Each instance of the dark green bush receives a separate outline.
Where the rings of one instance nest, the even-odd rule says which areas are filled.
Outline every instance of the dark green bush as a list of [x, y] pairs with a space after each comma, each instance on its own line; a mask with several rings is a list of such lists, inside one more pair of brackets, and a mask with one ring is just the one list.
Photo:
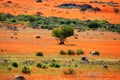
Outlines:
[[69, 49], [71, 50], [68, 50], [68, 55], [75, 55], [76, 54], [73, 50]]
[[88, 27], [92, 29], [99, 29], [97, 28], [101, 27], [101, 25], [99, 21], [98, 20], [94, 20], [88, 23]]
[[60, 68], [61, 67], [60, 64], [56, 64], [55, 67], [56, 68]]
[[37, 51], [36, 56], [44, 56], [43, 53], [44, 52], [38, 52]]
[[12, 65], [12, 66], [17, 68], [18, 67], [18, 63], [17, 62], [13, 62]]
[[66, 55], [68, 54], [64, 51], [62, 50], [58, 53], [62, 55]]
[[84, 54], [84, 51], [80, 49], [81, 50], [77, 50], [76, 53], [77, 55]]
[[26, 74], [30, 74], [31, 72], [31, 71], [28, 67], [24, 66], [22, 69], [22, 73]]
[[91, 51], [90, 54], [93, 55], [100, 55], [100, 52], [96, 51]]
[[10, 68], [9, 66], [8, 70], [12, 70], [11, 66]]
[[42, 64], [41, 63], [37, 63], [36, 67], [41, 68], [42, 68]]
[[61, 66], [61, 65], [55, 62], [52, 62], [50, 66], [51, 67], [60, 68]]
[[48, 69], [48, 66], [47, 65], [43, 65], [42, 68], [44, 69]]

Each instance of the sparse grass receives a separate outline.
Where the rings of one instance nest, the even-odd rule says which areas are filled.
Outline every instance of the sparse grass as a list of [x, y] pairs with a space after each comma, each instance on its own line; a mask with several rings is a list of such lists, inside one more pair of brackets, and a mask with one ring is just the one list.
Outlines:
[[[95, 72], [100, 71], [108, 71], [106, 72], [111, 73], [115, 71], [117, 72], [115, 73], [119, 73], [119, 71], [120, 69], [118, 60], [114, 59], [106, 60], [106, 59], [104, 60], [103, 58], [104, 63], [109, 64], [110, 64], [108, 69], [107, 70], [103, 69], [103, 63], [99, 63], [101, 62], [98, 60], [92, 59], [88, 60], [91, 62], [89, 63], [83, 63], [80, 59], [81, 56], [77, 57], [79, 56], [73, 57], [75, 56], [71, 56], [53, 55], [54, 56], [49, 55], [42, 57], [40, 57], [40, 58], [34, 55], [4, 55], [0, 56], [0, 64], [1, 64], [4, 59], [7, 58], [7, 59], [10, 64], [8, 66], [0, 65], [0, 72], [2, 74], [14, 74], [18, 73], [17, 74], [21, 73], [21, 71], [24, 67], [25, 65], [28, 69], [29, 68], [31, 74], [41, 74], [60, 75], [64, 74], [64, 71], [66, 76], [66, 74], [69, 75], [78, 75], [79, 74], [78, 71], [79, 70], [83, 72], [86, 71], [97, 71]], [[33, 65], [22, 64], [24, 63], [22, 62], [26, 62], [26, 60], [30, 60], [35, 61]], [[16, 62], [20, 65], [18, 66], [20, 67], [16, 68], [11, 65], [14, 60]], [[72, 68], [74, 71], [72, 73], [72, 71], [68, 71], [67, 69], [71, 69]], [[29, 74], [29, 70], [28, 73], [26, 74]], [[38, 66], [40, 68], [37, 68]], [[13, 72], [17, 71], [16, 72], [16, 73]], [[75, 74], [74, 73], [74, 72], [75, 70]], [[70, 73], [65, 73], [68, 72]], [[40, 66], [39, 64], [40, 62]], [[30, 61], [27, 61], [28, 62]], [[37, 64], [37, 67], [36, 66]], [[9, 70], [9, 73], [8, 72]]]

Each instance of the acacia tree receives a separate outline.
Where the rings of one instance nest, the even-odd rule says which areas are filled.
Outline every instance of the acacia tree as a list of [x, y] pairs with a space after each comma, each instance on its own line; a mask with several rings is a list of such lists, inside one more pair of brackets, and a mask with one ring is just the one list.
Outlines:
[[74, 29], [71, 27], [62, 27], [60, 28], [54, 28], [52, 32], [52, 35], [57, 38], [60, 42], [59, 44], [64, 44], [64, 43], [67, 38], [68, 37], [72, 36], [74, 33]]

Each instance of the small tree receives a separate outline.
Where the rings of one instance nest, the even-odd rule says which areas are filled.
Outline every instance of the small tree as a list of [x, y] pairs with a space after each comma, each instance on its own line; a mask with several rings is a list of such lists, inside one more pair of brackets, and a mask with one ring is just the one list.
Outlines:
[[88, 8], [83, 7], [83, 9], [82, 7], [80, 11], [84, 12], [82, 13], [84, 14], [87, 9]]
[[114, 8], [114, 11], [116, 14], [119, 13], [119, 9], [118, 8]]
[[69, 37], [73, 35], [74, 33], [74, 29], [71, 27], [60, 27], [62, 28], [57, 28], [53, 29], [52, 34], [54, 37], [59, 38], [57, 39], [61, 42], [58, 44], [64, 44], [65, 41], [67, 37]]

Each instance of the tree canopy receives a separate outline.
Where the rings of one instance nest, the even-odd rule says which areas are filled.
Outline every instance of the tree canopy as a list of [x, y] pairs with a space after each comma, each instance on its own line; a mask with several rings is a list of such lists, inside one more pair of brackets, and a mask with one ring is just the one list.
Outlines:
[[58, 44], [64, 44], [64, 42], [68, 36], [69, 37], [72, 36], [74, 33], [74, 29], [71, 27], [60, 27], [62, 28], [57, 28], [53, 29], [52, 34], [54, 37], [59, 38], [57, 39], [61, 42]]

